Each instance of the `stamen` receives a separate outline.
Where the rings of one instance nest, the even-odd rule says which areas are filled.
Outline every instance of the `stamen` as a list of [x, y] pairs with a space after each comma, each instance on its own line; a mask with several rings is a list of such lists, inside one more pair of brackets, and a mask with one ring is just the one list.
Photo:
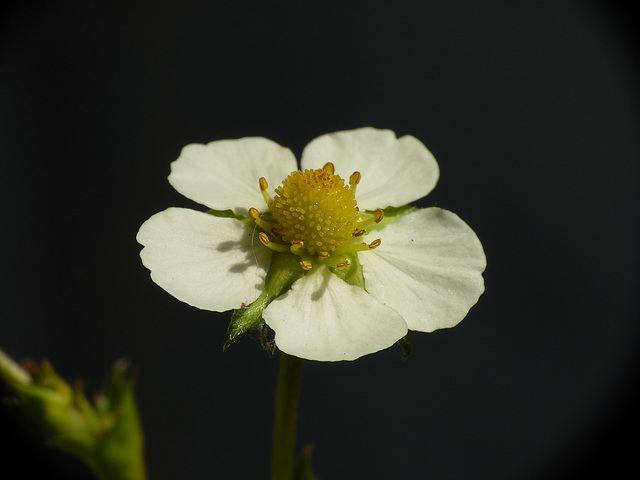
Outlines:
[[259, 238], [260, 240], [263, 244], [264, 245], [268, 247], [270, 244], [271, 243], [268, 237], [264, 232], [260, 232], [259, 234]]
[[349, 178], [349, 182], [350, 188], [352, 191], [355, 196], [357, 186], [361, 180], [361, 176], [360, 172], [356, 171], [354, 172], [353, 172]]
[[327, 258], [331, 255], [330, 254], [329, 252], [318, 252], [318, 257], [322, 259], [323, 258]]
[[304, 243], [301, 241], [296, 240], [291, 243], [290, 250], [294, 255], [298, 255], [299, 256], [303, 254], [304, 252]]
[[305, 270], [310, 270], [313, 268], [313, 264], [312, 263], [305, 260], [301, 260], [300, 262], [300, 266]]
[[349, 260], [347, 260], [337, 263], [335, 268], [341, 270], [345, 268], [350, 264]]
[[329, 162], [328, 162], [323, 166], [323, 170], [327, 171], [328, 172], [332, 175], [335, 173], [335, 167], [333, 163]]
[[258, 209], [251, 207], [248, 212], [250, 217], [259, 227], [268, 232], [272, 232], [274, 224], [266, 221], [261, 218]]
[[268, 184], [267, 180], [263, 177], [260, 177], [259, 182], [259, 186], [263, 197], [269, 209], [273, 209], [272, 208], [274, 201], [268, 192], [267, 193]]
[[344, 257], [344, 255], [333, 252], [329, 257], [325, 258], [318, 259], [327, 266], [333, 268], [339, 269], [343, 269], [350, 265], [349, 259]]
[[262, 244], [274, 251], [283, 253], [289, 251], [289, 247], [283, 244], [271, 242], [268, 237], [266, 233], [260, 231], [259, 238]]
[[377, 210], [372, 213], [374, 214], [366, 213], [360, 215], [365, 218], [357, 222], [356, 227], [359, 229], [365, 229], [369, 226], [374, 223], [379, 223], [384, 217], [384, 211], [380, 209]]
[[354, 253], [354, 252], [371, 250], [376, 248], [381, 245], [381, 239], [377, 239], [369, 244], [363, 243], [351, 245], [344, 249], [345, 252], [349, 252]]

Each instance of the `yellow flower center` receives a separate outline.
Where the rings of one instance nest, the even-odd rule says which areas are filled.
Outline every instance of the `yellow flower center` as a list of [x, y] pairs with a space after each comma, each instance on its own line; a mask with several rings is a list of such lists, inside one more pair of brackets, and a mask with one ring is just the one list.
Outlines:
[[263, 231], [259, 232], [259, 239], [267, 247], [279, 252], [290, 252], [300, 257], [300, 266], [308, 271], [317, 263], [324, 263], [331, 267], [342, 269], [350, 264], [346, 255], [378, 247], [381, 243], [379, 239], [367, 244], [358, 240], [365, 232], [367, 227], [382, 220], [384, 213], [381, 209], [371, 213], [359, 211], [355, 197], [356, 189], [361, 177], [360, 172], [355, 172], [350, 176], [348, 186], [340, 176], [335, 174], [335, 169], [333, 163], [328, 163], [321, 169], [317, 169], [292, 172], [275, 191], [275, 199], [267, 193], [268, 184], [265, 178], [259, 178], [260, 189], [270, 212], [262, 216], [256, 208], [249, 209], [249, 215]]
[[335, 175], [328, 169], [298, 171], [291, 173], [275, 191], [274, 205], [271, 211], [275, 222], [274, 229], [283, 242], [290, 243], [296, 241], [302, 242], [307, 252], [311, 255], [333, 252], [339, 245], [352, 238], [358, 218], [358, 209], [353, 190], [349, 187], [339, 175]]

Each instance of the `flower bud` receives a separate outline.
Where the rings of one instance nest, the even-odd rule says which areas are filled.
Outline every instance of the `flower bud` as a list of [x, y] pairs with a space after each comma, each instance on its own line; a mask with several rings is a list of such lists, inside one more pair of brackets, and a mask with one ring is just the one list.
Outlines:
[[110, 372], [101, 394], [97, 395], [93, 405], [87, 400], [82, 383], [76, 382], [72, 388], [57, 372], [47, 359], [40, 362], [26, 361], [23, 368], [0, 350], [0, 376], [16, 394], [19, 409], [47, 439], [48, 443], [77, 457], [89, 466], [99, 478], [107, 480], [145, 480], [146, 476], [143, 455], [143, 438], [133, 395], [133, 382], [127, 362], [118, 361]]

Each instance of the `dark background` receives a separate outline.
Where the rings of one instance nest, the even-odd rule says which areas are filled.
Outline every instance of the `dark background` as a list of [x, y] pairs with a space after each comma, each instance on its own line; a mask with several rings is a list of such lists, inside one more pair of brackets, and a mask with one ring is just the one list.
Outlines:
[[[202, 208], [177, 194], [165, 180], [183, 144], [254, 135], [265, 136], [291, 148], [298, 157], [307, 142], [322, 133], [370, 125], [416, 136], [431, 149], [441, 165], [441, 182], [421, 206], [437, 205], [455, 212], [475, 229], [487, 252], [486, 292], [459, 327], [430, 334], [412, 334], [414, 353], [403, 363], [399, 347], [349, 363], [305, 363], [298, 445], [315, 444], [314, 465], [320, 479], [565, 479], [596, 475], [611, 479], [619, 468], [636, 470], [638, 350], [638, 303], [640, 239], [638, 65], [629, 12], [603, 1], [446, 1], [311, 3], [284, 7], [275, 2], [61, 2], [17, 3], [3, 12], [0, 78], [0, 181], [1, 237], [0, 346], [15, 357], [49, 358], [67, 379], [83, 378], [89, 392], [97, 389], [116, 358], [128, 357], [139, 372], [137, 392], [146, 434], [149, 479], [268, 478], [272, 414], [277, 364], [247, 338], [222, 354], [221, 345], [230, 315], [200, 311], [178, 302], [153, 283], [138, 258], [137, 229], [149, 216], [172, 205]], [[15, 426], [13, 417], [2, 409], [1, 477], [18, 467], [22, 478], [92, 479], [84, 468]], [[18, 455], [29, 451], [29, 463]]]

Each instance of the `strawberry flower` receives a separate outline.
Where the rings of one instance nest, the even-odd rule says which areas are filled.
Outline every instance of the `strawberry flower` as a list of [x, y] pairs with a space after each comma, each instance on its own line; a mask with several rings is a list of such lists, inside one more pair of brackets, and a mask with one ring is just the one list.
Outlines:
[[426, 332], [454, 326], [463, 319], [485, 289], [482, 274], [487, 264], [481, 243], [471, 228], [453, 213], [439, 208], [418, 209], [407, 205], [427, 195], [434, 188], [439, 176], [438, 164], [427, 148], [413, 136], [396, 137], [393, 131], [365, 128], [322, 135], [307, 145], [302, 154], [299, 171], [293, 152], [268, 139], [253, 137], [187, 145], [171, 167], [169, 182], [181, 194], [211, 209], [205, 212], [173, 207], [154, 215], [141, 226], [137, 239], [144, 247], [140, 255], [154, 282], [180, 300], [198, 308], [220, 312], [236, 309], [224, 345], [232, 343], [238, 336], [265, 323], [275, 332], [275, 345], [284, 352], [302, 358], [325, 361], [352, 360], [391, 346], [412, 330]]

